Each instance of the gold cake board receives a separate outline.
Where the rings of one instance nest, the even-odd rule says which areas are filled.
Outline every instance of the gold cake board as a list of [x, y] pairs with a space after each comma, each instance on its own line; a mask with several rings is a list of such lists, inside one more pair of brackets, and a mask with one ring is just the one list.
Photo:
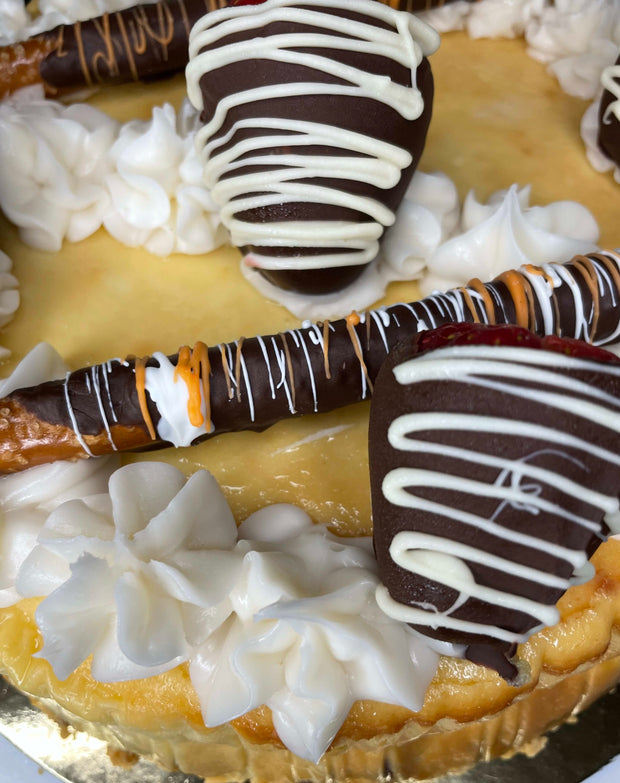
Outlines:
[[[202, 783], [200, 778], [180, 772], [166, 772], [152, 762], [142, 759], [131, 765], [120, 765], [110, 757], [106, 743], [81, 732], [63, 729], [57, 722], [32, 705], [24, 695], [0, 678], [0, 734], [40, 765], [68, 783]], [[511, 758], [482, 762], [469, 771], [435, 779], [435, 783], [531, 783], [536, 779], [551, 783], [580, 783], [620, 753], [620, 734], [617, 730], [617, 718], [620, 713], [620, 690], [616, 689], [593, 704], [576, 719], [549, 733], [536, 754], [517, 753]], [[396, 783], [400, 781], [387, 770], [376, 783]]]

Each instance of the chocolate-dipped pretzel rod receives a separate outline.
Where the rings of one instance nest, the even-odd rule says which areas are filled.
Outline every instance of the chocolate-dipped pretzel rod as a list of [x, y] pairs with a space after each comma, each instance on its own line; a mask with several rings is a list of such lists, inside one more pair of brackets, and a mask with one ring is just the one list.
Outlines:
[[48, 95], [110, 83], [136, 81], [170, 74], [184, 69], [188, 59], [188, 42], [191, 29], [198, 19], [208, 12], [225, 5], [225, 0], [164, 0], [158, 2], [135, 6], [125, 10], [70, 24], [61, 25], [20, 43], [0, 48], [0, 99], [24, 86], [42, 83]]
[[[197, 20], [206, 13], [229, 4], [228, 0], [162, 0], [158, 2], [138, 5], [119, 12], [109, 13], [84, 21], [59, 26], [20, 42], [0, 48], [0, 99], [25, 86], [43, 83], [47, 96], [53, 96], [80, 88], [112, 83], [144, 80], [182, 70], [187, 65], [189, 32]], [[407, 11], [419, 11], [443, 5], [454, 0], [381, 0], [392, 7]]]
[[198, 342], [192, 351], [185, 346], [175, 357], [157, 353], [147, 359], [114, 360], [67, 374], [65, 379], [17, 390], [0, 400], [0, 472], [7, 473], [59, 459], [76, 458], [168, 445], [185, 446], [223, 432], [265, 429], [280, 420], [309, 413], [328, 411], [369, 398], [379, 368], [392, 348], [421, 332], [449, 322], [514, 323], [538, 333], [574, 337], [600, 345], [620, 340], [620, 253], [607, 251], [576, 257], [566, 265], [552, 264], [506, 272], [488, 284], [475, 280], [467, 286], [408, 304], [399, 304], [330, 322], [312, 324], [270, 336], [259, 336], [210, 347]]

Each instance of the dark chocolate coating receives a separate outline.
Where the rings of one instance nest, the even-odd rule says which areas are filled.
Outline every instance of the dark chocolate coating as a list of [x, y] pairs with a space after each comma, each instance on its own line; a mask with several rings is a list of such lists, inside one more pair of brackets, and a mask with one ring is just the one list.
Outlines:
[[[605, 114], [610, 104], [617, 99], [607, 88], [603, 93], [601, 100], [599, 111], [599, 127], [598, 142], [599, 146], [606, 156], [618, 166], [620, 166], [620, 122], [612, 112], [605, 120]], [[620, 66], [620, 55], [616, 61], [616, 66]], [[620, 79], [616, 77], [615, 80], [620, 85]]]
[[[400, 181], [389, 190], [357, 181], [316, 177], [311, 180], [300, 178], [299, 182], [332, 188], [369, 197], [395, 211], [403, 197], [422, 153], [432, 112], [433, 80], [428, 60], [424, 57], [416, 71], [416, 84], [424, 99], [423, 113], [415, 120], [407, 120], [397, 111], [382, 102], [357, 96], [310, 94], [256, 101], [231, 108], [222, 127], [214, 138], [224, 136], [239, 119], [267, 117], [290, 119], [303, 118], [308, 121], [332, 125], [390, 143], [410, 151], [412, 163], [402, 171]], [[281, 83], [314, 82], [329, 84], [347, 84], [338, 74], [339, 63], [389, 78], [395, 83], [411, 86], [411, 71], [390, 58], [364, 52], [342, 51], [336, 48], [323, 51], [308, 48], [308, 54], [321, 54], [334, 60], [333, 70], [330, 74], [304, 66], [256, 59], [234, 62], [204, 74], [200, 81], [204, 107], [202, 118], [206, 122], [212, 117], [219, 103], [237, 90]], [[365, 264], [311, 269], [258, 269], [262, 275], [280, 288], [314, 295], [340, 290], [355, 280], [365, 270]], [[285, 203], [240, 212], [235, 216], [250, 223], [267, 223], [277, 221], [369, 221], [367, 215], [337, 205], [301, 202]], [[253, 38], [311, 32], [312, 28], [298, 23], [280, 21], [219, 39], [213, 48]], [[307, 259], [318, 253], [348, 252], [320, 245], [314, 248], [247, 245], [240, 249], [246, 254]], [[325, 146], [282, 146], [269, 149], [269, 154], [285, 154], [292, 151], [299, 155], [351, 155], [351, 151]], [[388, 27], [374, 17], [334, 8], [329, 13], [382, 27]], [[235, 170], [235, 176], [264, 171], [268, 180], [269, 155], [264, 154], [265, 165], [246, 166]], [[249, 131], [238, 131], [218, 152], [240, 142]]]
[[[374, 541], [381, 579], [393, 599], [406, 606], [432, 605], [440, 612], [449, 610], [458, 598], [457, 590], [400, 567], [389, 554], [392, 540], [399, 531], [413, 531], [438, 536], [568, 580], [573, 574], [573, 565], [550, 550], [550, 544], [591, 555], [607, 533], [602, 509], [550, 482], [518, 474], [520, 464], [535, 466], [609, 496], [620, 492], [620, 465], [576, 445], [548, 440], [540, 429], [538, 435], [524, 435], [522, 426], [514, 434], [459, 428], [458, 417], [450, 428], [416, 430], [411, 436], [428, 443], [429, 450], [409, 451], [391, 446], [387, 430], [397, 418], [410, 414], [436, 413], [498, 419], [550, 427], [616, 454], [620, 449], [618, 428], [580, 415], [577, 405], [561, 412], [540, 397], [542, 392], [564, 393], [562, 386], [543, 385], [531, 379], [537, 365], [522, 364], [523, 376], [492, 380], [506, 385], [500, 389], [483, 377], [474, 383], [453, 374], [401, 385], [395, 378], [393, 368], [417, 354], [412, 347], [390, 355], [377, 376], [370, 415], [369, 448]], [[510, 541], [437, 511], [391, 503], [384, 491], [384, 479], [393, 469], [420, 469], [498, 487], [512, 483], [554, 505], [556, 509], [536, 512], [517, 502], [503, 502], [490, 494], [448, 488], [449, 481], [438, 487], [417, 485], [406, 490], [416, 497], [491, 521], [537, 539], [538, 546]], [[505, 678], [512, 681], [518, 672], [510, 660], [516, 645], [489, 635], [444, 627], [439, 616], [432, 613], [437, 627], [415, 626], [418, 631], [433, 638], [467, 646], [466, 657], [497, 670]], [[565, 589], [513, 574], [483, 563], [465, 561], [478, 584], [553, 607]], [[526, 634], [539, 625], [539, 619], [526, 612], [470, 596], [449, 614], [451, 618], [504, 629], [517, 634]], [[576, 359], [572, 368], [555, 368], [553, 352], [543, 369], [555, 373], [560, 382], [568, 378], [611, 396], [611, 400], [596, 400], [616, 416], [620, 401], [620, 369], [614, 355], [611, 362], [595, 362], [585, 370]], [[478, 455], [490, 455], [514, 462], [514, 474], [502, 476], [499, 466], [486, 464]], [[452, 446], [468, 451], [472, 458], [448, 456], [445, 451]], [[562, 509], [593, 523], [593, 530], [566, 517]], [[535, 398], [520, 395], [522, 391], [535, 392]], [[440, 360], [442, 348], [431, 353]], [[430, 445], [440, 446], [436, 454]]]
[[188, 62], [188, 44], [191, 28], [202, 15], [226, 4], [221, 0], [164, 0], [134, 7], [70, 25], [60, 25], [42, 36], [54, 42], [53, 49], [40, 64], [41, 77], [47, 85], [60, 90], [121, 82], [142, 80], [168, 75], [182, 70]]

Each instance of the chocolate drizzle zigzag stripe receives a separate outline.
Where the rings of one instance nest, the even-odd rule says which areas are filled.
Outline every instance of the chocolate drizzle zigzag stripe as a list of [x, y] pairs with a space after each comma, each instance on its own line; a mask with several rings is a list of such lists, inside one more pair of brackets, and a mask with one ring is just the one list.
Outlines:
[[[208, 381], [209, 401], [198, 401], [205, 420], [200, 427], [188, 425], [189, 390], [181, 378], [173, 382], [178, 355], [167, 357], [158, 353], [145, 360], [144, 381], [138, 379], [135, 359], [110, 361], [98, 366], [99, 388], [107, 389], [104, 397], [86, 389], [85, 377], [94, 371], [89, 367], [70, 373], [65, 383], [55, 381], [15, 391], [0, 402], [1, 407], [9, 409], [8, 426], [0, 432], [0, 471], [9, 472], [56, 459], [105, 454], [113, 450], [144, 449], [167, 445], [188, 445], [215, 434], [243, 430], [261, 430], [291, 416], [328, 411], [369, 398], [379, 368], [390, 351], [419, 332], [450, 322], [520, 323], [538, 333], [580, 338], [600, 346], [620, 340], [620, 255], [614, 251], [576, 257], [566, 265], [548, 264], [540, 268], [528, 267], [501, 275], [491, 283], [473, 282], [469, 287], [431, 296], [418, 302], [396, 304], [325, 324], [307, 324], [287, 334], [260, 336], [206, 349], [205, 366], [212, 368]], [[149, 433], [147, 419], [151, 420], [156, 431], [154, 439]], [[149, 414], [144, 416], [140, 403], [141, 397]]]
[[[394, 535], [388, 550], [395, 564], [406, 571], [455, 591], [458, 596], [446, 607], [395, 600], [383, 585], [377, 590], [377, 600], [386, 614], [414, 625], [448, 629], [511, 643], [523, 642], [532, 633], [463, 616], [459, 611], [472, 598], [503, 610], [531, 616], [530, 628], [554, 624], [560, 618], [553, 601], [531, 599], [546, 587], [560, 588], [563, 593], [571, 583], [571, 576], [587, 564], [586, 545], [575, 546], [575, 538], [604, 537], [603, 516], [618, 513], [618, 483], [601, 481], [600, 475], [620, 474], [620, 454], [607, 446], [620, 443], [620, 367], [553, 352], [503, 346], [461, 345], [436, 350], [393, 367], [396, 384], [407, 388], [408, 399], [416, 399], [419, 387], [431, 384], [437, 395], [437, 410], [398, 414], [389, 427], [386, 437], [394, 451], [411, 455], [415, 463], [390, 469], [383, 478], [382, 490], [386, 503], [411, 510], [417, 522], [434, 515], [433, 530], [450, 529], [444, 536], [425, 529], [401, 530]], [[471, 564], [482, 564], [531, 585], [517, 589], [500, 589], [476, 579]], [[471, 389], [478, 387], [478, 396], [492, 411], [507, 410], [506, 417], [470, 412]], [[582, 532], [568, 533], [561, 543], [549, 538], [549, 528], [555, 518], [559, 524], [580, 527]], [[527, 445], [506, 457], [487, 446], [490, 438]], [[515, 514], [506, 512], [510, 508], [522, 518], [540, 518], [536, 535], [514, 526]], [[554, 573], [546, 567], [532, 567], [539, 551], [559, 562]], [[446, 395], [461, 400], [459, 412], [442, 407]], [[483, 500], [494, 509], [488, 516], [473, 511]]]

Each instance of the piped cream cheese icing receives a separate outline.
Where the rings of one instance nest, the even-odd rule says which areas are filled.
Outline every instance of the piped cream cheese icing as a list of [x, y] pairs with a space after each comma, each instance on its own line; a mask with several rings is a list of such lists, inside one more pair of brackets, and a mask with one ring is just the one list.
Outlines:
[[193, 139], [198, 118], [188, 101], [184, 101], [178, 115], [170, 104], [154, 107], [151, 121], [134, 121], [121, 125], [118, 136], [108, 152], [108, 161], [112, 169], [104, 181], [112, 203], [103, 218], [103, 224], [110, 234], [124, 244], [143, 246], [152, 253], [164, 256], [176, 252], [199, 254], [210, 252], [224, 242], [224, 232], [219, 229], [220, 219], [210, 193], [202, 185], [202, 168], [194, 148]]
[[[93, 678], [108, 682], [151, 676], [186, 660], [207, 726], [217, 726], [263, 704], [270, 706], [280, 739], [296, 754], [317, 761], [330, 744], [356, 699], [374, 699], [418, 710], [437, 664], [437, 656], [404, 625], [389, 618], [379, 609], [374, 597], [378, 579], [370, 539], [341, 539], [316, 524], [299, 508], [287, 505], [268, 506], [249, 517], [237, 530], [232, 514], [213, 477], [203, 469], [187, 479], [177, 469], [163, 463], [145, 462], [124, 466], [111, 474], [107, 491], [80, 494], [75, 488], [49, 507], [40, 502], [32, 525], [22, 526], [14, 548], [21, 556], [12, 563], [16, 587], [2, 594], [6, 603], [23, 596], [44, 596], [35, 614], [45, 644], [38, 654], [50, 662], [58, 678], [65, 678], [90, 654]], [[23, 509], [25, 491], [13, 493], [13, 508]], [[19, 475], [22, 487], [41, 468]], [[49, 495], [56, 485], [51, 482], [46, 485]]]
[[540, 14], [527, 25], [525, 35], [528, 45], [528, 52], [532, 57], [548, 64], [549, 70], [555, 75], [563, 90], [567, 93], [587, 100], [594, 98], [598, 90], [601, 71], [615, 61], [620, 43], [620, 3], [616, 0], [556, 0], [553, 4], [545, 5]]
[[0, 104], [0, 206], [10, 220], [18, 226], [23, 241], [37, 248], [53, 252], [59, 250], [64, 240], [78, 242], [92, 234], [103, 225], [119, 241], [128, 246], [143, 245], [154, 254], [167, 255], [173, 252], [200, 254], [214, 249], [225, 241], [217, 212], [208, 192], [201, 184], [202, 168], [192, 144], [196, 115], [186, 101], [178, 113], [169, 105], [154, 108], [151, 120], [129, 122], [121, 125], [99, 110], [81, 102], [67, 105], [44, 99], [39, 87], [23, 90]]
[[235, 613], [213, 638], [200, 647], [190, 665], [191, 678], [198, 692], [207, 725], [220, 723], [263, 703], [271, 708], [275, 727], [286, 746], [302, 757], [317, 760], [328, 746], [355, 699], [375, 699], [416, 709], [435, 669], [437, 656], [402, 624], [391, 621], [377, 607], [373, 596], [377, 585], [376, 566], [369, 539], [339, 539], [320, 526], [313, 525], [305, 513], [291, 506], [275, 506], [258, 511], [240, 526], [238, 550], [245, 552], [241, 578], [231, 595]]
[[35, 615], [45, 644], [40, 654], [50, 662], [60, 680], [66, 678], [87, 656], [92, 655], [91, 672], [96, 679], [106, 682], [140, 678], [165, 671], [188, 659], [190, 646], [207, 638], [217, 617], [226, 612], [227, 596], [241, 561], [230, 551], [236, 540], [236, 523], [215, 479], [206, 471], [199, 471], [187, 480], [179, 470], [164, 463], [138, 463], [121, 468], [110, 476], [108, 492], [63, 503], [49, 515], [38, 537], [38, 543], [21, 566], [15, 587], [22, 596], [45, 596]]
[[157, 366], [148, 366], [145, 371], [145, 387], [150, 397], [156, 404], [161, 416], [157, 426], [157, 433], [162, 440], [171, 443], [176, 447], [188, 446], [197, 438], [212, 432], [213, 426], [208, 420], [205, 394], [198, 388], [200, 395], [197, 413], [197, 422], [189, 413], [192, 396], [189, 386], [177, 373], [176, 368], [164, 354], [157, 352], [151, 357], [157, 362]]
[[514, 184], [506, 191], [500, 191], [492, 195], [486, 205], [477, 201], [472, 190], [466, 197], [459, 223], [460, 232], [448, 239], [428, 257], [426, 270], [420, 282], [421, 291], [425, 294], [438, 289], [444, 290], [465, 284], [475, 276], [488, 281], [502, 272], [529, 263], [538, 265], [584, 253], [595, 247], [599, 236], [598, 225], [589, 210], [576, 202], [568, 201], [557, 202], [543, 207], [529, 205], [530, 187], [520, 189]]
[[527, 42], [529, 55], [547, 64], [566, 93], [591, 100], [596, 94], [602, 69], [615, 60], [620, 42], [620, 3], [616, 0], [496, 0], [479, 0], [475, 2], [458, 0], [420, 14], [423, 18], [441, 32], [465, 28], [472, 38], [495, 37], [511, 38], [524, 35]]
[[71, 241], [78, 241], [93, 233], [100, 225], [109, 201], [102, 183], [110, 168], [105, 157], [119, 126], [108, 116], [84, 104], [67, 106], [44, 100], [41, 90], [34, 88], [23, 91], [15, 98], [0, 103], [0, 205], [9, 219], [19, 227], [22, 240], [35, 247], [51, 251], [60, 250], [64, 236]]
[[472, 38], [493, 37], [501, 37], [512, 38], [522, 35], [529, 20], [536, 17], [545, 6], [545, 0], [479, 0], [473, 3], [466, 0], [457, 0], [457, 2], [446, 4], [422, 13], [423, 18], [441, 32], [465, 28]]
[[11, 320], [18, 308], [20, 302], [19, 285], [18, 281], [12, 273], [12, 260], [0, 249], [0, 327], [5, 325]]
[[26, 37], [24, 32], [31, 20], [25, 4], [19, 0], [0, 0], [0, 45], [13, 42]]

